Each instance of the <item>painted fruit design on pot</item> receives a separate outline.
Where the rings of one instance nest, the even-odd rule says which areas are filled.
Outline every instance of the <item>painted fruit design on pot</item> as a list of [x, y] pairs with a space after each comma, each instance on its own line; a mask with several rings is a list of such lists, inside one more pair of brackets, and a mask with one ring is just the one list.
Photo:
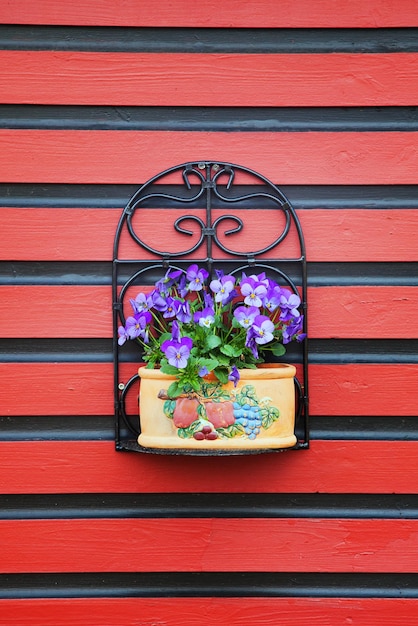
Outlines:
[[253, 440], [264, 430], [268, 430], [279, 417], [279, 409], [271, 404], [271, 398], [265, 397], [258, 399], [254, 385], [245, 385], [239, 389], [227, 390], [220, 384], [203, 383], [199, 392], [192, 391], [177, 398], [170, 398], [163, 389], [157, 396], [164, 401], [164, 412], [168, 419], [172, 419], [180, 438], [193, 438], [197, 441], [223, 439], [241, 437]]

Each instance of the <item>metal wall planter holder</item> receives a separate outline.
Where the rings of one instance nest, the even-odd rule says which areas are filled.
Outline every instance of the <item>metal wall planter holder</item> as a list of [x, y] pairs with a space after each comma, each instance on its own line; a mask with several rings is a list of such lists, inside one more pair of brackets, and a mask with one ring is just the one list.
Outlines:
[[[220, 267], [228, 274], [244, 271], [249, 275], [262, 272], [273, 276], [290, 290], [300, 295], [304, 319], [304, 332], [307, 327], [307, 274], [305, 248], [302, 230], [297, 216], [289, 201], [280, 189], [263, 176], [245, 167], [224, 162], [205, 161], [184, 163], [159, 173], [139, 188], [126, 205], [118, 224], [114, 242], [113, 263], [113, 310], [114, 392], [116, 427], [116, 449], [148, 453], [204, 455], [246, 454], [277, 451], [281, 448], [255, 450], [165, 449], [140, 446], [138, 440], [141, 430], [138, 408], [139, 376], [136, 372], [140, 356], [137, 346], [132, 341], [120, 346], [117, 340], [117, 328], [127, 320], [126, 304], [136, 288], [152, 285], [165, 275], [168, 268], [184, 269], [192, 263], [205, 267], [210, 274]], [[290, 449], [295, 450], [309, 447], [308, 402], [308, 349], [306, 341], [289, 343], [285, 361], [296, 365], [295, 392], [296, 397], [295, 444]]]

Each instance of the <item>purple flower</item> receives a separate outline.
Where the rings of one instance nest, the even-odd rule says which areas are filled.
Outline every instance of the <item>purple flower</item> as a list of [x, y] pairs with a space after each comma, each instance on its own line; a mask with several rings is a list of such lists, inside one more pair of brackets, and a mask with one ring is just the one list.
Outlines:
[[178, 294], [179, 294], [181, 298], [185, 298], [188, 292], [186, 277], [184, 273], [182, 273], [178, 282], [177, 287]]
[[198, 291], [202, 290], [205, 281], [209, 275], [207, 271], [203, 268], [199, 268], [197, 264], [193, 264], [186, 270], [186, 277], [189, 282], [188, 287], [189, 291]]
[[178, 320], [183, 323], [189, 323], [192, 319], [192, 317], [190, 309], [190, 305], [189, 301], [178, 301], [177, 318]]
[[194, 315], [194, 321], [198, 323], [202, 327], [208, 328], [214, 323], [215, 319], [214, 309], [208, 307], [201, 311], [197, 311]]
[[263, 303], [263, 299], [267, 293], [267, 289], [266, 285], [261, 282], [256, 281], [253, 277], [246, 277], [241, 283], [241, 292], [244, 297], [244, 303], [251, 306], [261, 307]]
[[166, 300], [166, 307], [163, 312], [163, 317], [167, 319], [174, 318], [177, 314], [179, 309], [180, 303], [176, 300], [169, 296]]
[[124, 326], [119, 326], [118, 329], [118, 343], [121, 347], [124, 344], [129, 337], [126, 330]]
[[147, 344], [149, 340], [148, 335], [148, 331], [147, 326], [151, 320], [151, 316], [149, 312], [143, 312], [127, 318], [125, 328], [127, 336], [130, 339], [140, 338]]
[[175, 319], [172, 323], [171, 332], [172, 330], [172, 340], [176, 342], [179, 342], [180, 340], [180, 331], [178, 323]]
[[274, 323], [267, 317], [262, 315], [258, 315], [255, 319], [252, 327], [251, 328], [251, 332], [255, 338], [255, 342], [259, 344], [265, 344], [271, 341], [274, 337], [273, 333], [275, 328]]
[[252, 328], [250, 328], [247, 332], [245, 344], [246, 348], [247, 347], [252, 351], [254, 358], [258, 359], [258, 350], [257, 345], [255, 341], [255, 336], [252, 330]]
[[232, 367], [230, 372], [228, 376], [228, 380], [233, 382], [234, 383], [234, 387], [236, 387], [238, 382], [240, 378], [240, 374], [235, 364]]
[[235, 309], [234, 314], [235, 317], [241, 326], [245, 328], [250, 328], [252, 325], [256, 316], [260, 313], [259, 309], [255, 306], [246, 307], [240, 306]]
[[182, 275], [182, 270], [175, 270], [173, 271], [169, 269], [166, 273], [165, 276], [156, 283], [155, 286], [158, 291], [163, 294], [167, 294], [167, 290], [176, 283], [177, 279]]
[[205, 308], [214, 308], [214, 301], [212, 296], [210, 293], [205, 291], [203, 295], [204, 297], [204, 304]]
[[209, 371], [206, 366], [202, 366], [198, 371], [198, 373], [199, 377], [203, 378], [209, 374]]
[[136, 296], [135, 300], [131, 299], [130, 300], [131, 305], [134, 313], [141, 313], [142, 311], [146, 311], [150, 309], [153, 305], [152, 298], [148, 293], [148, 295], [144, 293], [140, 293]]
[[284, 345], [295, 339], [299, 342], [303, 341], [306, 337], [306, 333], [299, 332], [303, 329], [303, 316], [292, 320], [288, 325], [284, 326], [283, 330], [283, 334], [282, 339]]
[[280, 299], [282, 292], [281, 288], [277, 286], [275, 287], [269, 287], [265, 296], [263, 300], [263, 306], [271, 312], [273, 312], [278, 308], [280, 304]]
[[280, 319], [283, 321], [287, 321], [293, 318], [300, 317], [300, 313], [298, 309], [301, 303], [300, 297], [296, 294], [286, 291], [282, 291], [280, 298], [280, 306], [281, 310]]
[[251, 275], [250, 278], [251, 278], [257, 282], [262, 283], [268, 288], [270, 286], [271, 280], [267, 278], [265, 272], [263, 272], [257, 275]]
[[157, 311], [164, 312], [167, 308], [167, 294], [163, 295], [160, 291], [155, 290], [152, 295], [153, 306]]
[[182, 369], [186, 367], [193, 343], [189, 337], [183, 337], [180, 341], [168, 340], [164, 341], [160, 349], [164, 352], [169, 364], [179, 369]]
[[230, 275], [226, 275], [228, 276], [223, 276], [219, 279], [212, 280], [210, 284], [210, 288], [215, 294], [215, 301], [225, 304], [230, 301], [232, 295], [234, 298], [235, 292], [233, 296], [232, 293], [234, 290], [235, 282], [235, 278]]

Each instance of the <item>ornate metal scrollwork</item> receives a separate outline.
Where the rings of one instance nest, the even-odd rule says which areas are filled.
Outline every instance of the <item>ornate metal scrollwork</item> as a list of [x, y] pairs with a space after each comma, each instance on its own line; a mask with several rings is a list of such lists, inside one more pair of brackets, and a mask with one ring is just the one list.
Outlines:
[[[132, 392], [137, 376], [132, 374], [137, 357], [124, 347], [123, 357], [116, 338], [118, 324], [124, 321], [124, 306], [129, 290], [136, 286], [150, 284], [163, 275], [168, 267], [184, 268], [191, 262], [204, 265], [211, 274], [215, 263], [233, 273], [254, 269], [275, 275], [301, 296], [306, 319], [306, 256], [302, 230], [297, 216], [288, 199], [277, 186], [257, 172], [242, 166], [222, 162], [201, 161], [185, 163], [161, 172], [141, 186], [129, 200], [120, 218], [115, 236], [113, 261], [114, 355], [114, 375], [117, 448], [143, 451], [136, 442], [139, 431], [137, 414], [129, 417], [127, 409], [128, 392]], [[301, 354], [292, 356], [300, 365], [300, 379], [296, 385], [299, 402], [299, 414], [297, 424], [298, 447], [307, 447], [309, 439], [307, 389], [307, 345], [304, 341], [300, 348]], [[120, 382], [131, 362], [127, 384]]]

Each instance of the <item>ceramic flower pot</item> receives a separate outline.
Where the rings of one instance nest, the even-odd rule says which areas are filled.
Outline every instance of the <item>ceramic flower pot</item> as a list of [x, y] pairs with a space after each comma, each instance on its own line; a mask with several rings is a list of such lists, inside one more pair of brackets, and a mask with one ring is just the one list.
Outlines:
[[287, 448], [294, 446], [297, 441], [294, 433], [295, 411], [295, 390], [294, 385], [295, 367], [287, 364], [267, 364], [255, 369], [240, 369], [240, 379], [235, 387], [232, 381], [225, 385], [209, 380], [203, 380], [199, 391], [173, 399], [167, 396], [167, 389], [176, 377], [164, 374], [158, 369], [139, 368], [139, 375], [141, 379], [139, 401], [141, 432], [137, 441], [142, 447], [158, 449], [223, 450], [247, 450]]

